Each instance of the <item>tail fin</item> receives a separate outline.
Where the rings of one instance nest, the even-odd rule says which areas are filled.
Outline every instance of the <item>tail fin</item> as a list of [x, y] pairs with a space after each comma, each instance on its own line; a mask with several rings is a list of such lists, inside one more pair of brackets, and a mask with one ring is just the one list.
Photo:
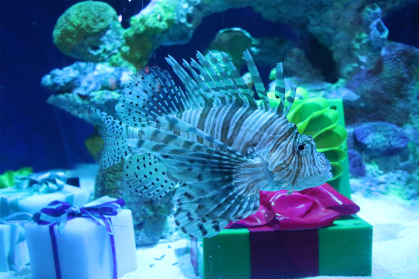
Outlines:
[[102, 152], [101, 167], [106, 168], [116, 164], [126, 157], [129, 153], [127, 142], [127, 128], [125, 124], [111, 116], [97, 109], [90, 107], [103, 121], [106, 127], [106, 131], [101, 135], [105, 143], [104, 148]]

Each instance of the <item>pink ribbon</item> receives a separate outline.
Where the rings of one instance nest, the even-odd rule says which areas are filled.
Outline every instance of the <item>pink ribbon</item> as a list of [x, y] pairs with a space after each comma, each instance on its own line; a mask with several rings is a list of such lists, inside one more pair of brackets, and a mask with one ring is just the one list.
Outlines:
[[343, 215], [350, 215], [355, 214], [360, 210], [359, 206], [338, 192], [326, 182], [325, 184], [298, 192], [294, 192], [287, 196], [287, 191], [283, 190], [274, 192], [260, 191], [260, 205], [259, 209], [256, 213], [234, 223], [230, 222], [227, 228], [234, 226], [233, 228], [242, 227], [269, 227], [276, 230], [292, 230], [311, 229], [329, 226], [338, 218]]

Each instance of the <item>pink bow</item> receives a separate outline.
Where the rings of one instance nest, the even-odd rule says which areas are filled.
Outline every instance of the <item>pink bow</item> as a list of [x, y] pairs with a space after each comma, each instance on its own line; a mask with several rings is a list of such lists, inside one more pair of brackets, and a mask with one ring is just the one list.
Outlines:
[[230, 222], [227, 228], [232, 227], [251, 227], [268, 226], [276, 230], [292, 230], [311, 229], [329, 226], [338, 218], [343, 215], [350, 215], [355, 214], [360, 210], [359, 206], [338, 192], [326, 182], [325, 184], [298, 192], [294, 192], [287, 196], [287, 191], [283, 190], [274, 192], [260, 191], [260, 205], [259, 209], [256, 213], [234, 223]]

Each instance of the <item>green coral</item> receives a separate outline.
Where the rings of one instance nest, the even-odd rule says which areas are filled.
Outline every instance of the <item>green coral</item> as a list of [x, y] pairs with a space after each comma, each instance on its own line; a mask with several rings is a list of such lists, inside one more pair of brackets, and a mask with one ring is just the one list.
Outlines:
[[122, 59], [121, 52], [118, 52], [118, 53], [111, 56], [108, 62], [109, 65], [115, 67], [123, 67], [128, 69], [135, 73], [136, 71], [136, 70], [135, 66], [123, 58]]
[[121, 47], [121, 57], [131, 63], [135, 66], [135, 68], [139, 69], [147, 65], [148, 59], [152, 51], [153, 47], [150, 37], [140, 33], [141, 34], [134, 33], [129, 29], [124, 35], [126, 45]]
[[73, 48], [86, 38], [93, 36], [108, 28], [111, 23], [117, 19], [116, 11], [108, 4], [100, 1], [84, 1], [74, 5], [67, 10], [61, 15], [56, 24], [53, 33], [53, 39], [54, 43], [62, 52], [66, 54], [70, 53]]
[[146, 15], [141, 14], [130, 19], [131, 32], [138, 34], [140, 33], [148, 36], [152, 36], [156, 34], [160, 34], [166, 31], [175, 23], [177, 15], [176, 10], [177, 5], [176, 1], [159, 1], [154, 5], [152, 10]]
[[121, 57], [134, 65], [138, 69], [144, 67], [147, 63], [150, 55], [153, 49], [153, 38], [156, 34], [160, 34], [168, 30], [175, 23], [177, 15], [176, 12], [176, 8], [178, 4], [176, 1], [158, 1], [147, 14], [140, 13], [140, 15], [132, 17], [130, 21], [130, 28], [124, 33], [125, 45], [122, 46], [121, 51]]

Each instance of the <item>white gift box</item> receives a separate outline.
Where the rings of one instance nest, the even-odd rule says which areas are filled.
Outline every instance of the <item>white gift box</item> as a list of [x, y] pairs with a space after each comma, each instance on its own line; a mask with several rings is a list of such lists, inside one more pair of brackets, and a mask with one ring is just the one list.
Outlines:
[[[42, 208], [46, 207], [49, 203], [55, 200], [61, 201], [65, 201], [74, 206], [83, 206], [88, 200], [90, 193], [82, 188], [66, 185], [61, 190], [52, 193], [27, 195], [22, 195], [22, 191], [16, 190], [12, 187], [7, 189], [8, 192], [4, 191], [4, 195], [0, 190], [1, 206], [0, 218], [15, 212], [26, 212], [32, 214], [39, 212]], [[9, 204], [13, 204], [12, 206]]]
[[0, 272], [4, 272], [11, 271], [12, 267], [9, 262], [9, 255], [12, 254], [12, 263], [18, 268], [22, 267], [29, 263], [29, 257], [27, 245], [25, 240], [17, 244], [16, 244], [19, 238], [19, 231], [17, 227], [12, 225], [4, 224], [0, 224]]
[[33, 195], [22, 199], [18, 201], [17, 207], [19, 212], [27, 212], [33, 214], [39, 211], [50, 203], [55, 200], [67, 202], [72, 205], [81, 207], [87, 203], [89, 197], [89, 193], [85, 190], [77, 187], [66, 185], [62, 190], [52, 193], [45, 194], [41, 195]]
[[[68, 221], [64, 227], [62, 235], [59, 233], [57, 224], [53, 227], [56, 240], [60, 270], [62, 279], [73, 279], [78, 278], [82, 279], [97, 278], [104, 279], [109, 278], [113, 278], [113, 261], [110, 235], [104, 226], [98, 225], [90, 218], [77, 217]], [[32, 275], [34, 279], [41, 279], [56, 278], [56, 273], [51, 236], [49, 230], [50, 225], [39, 225], [33, 221], [25, 224], [26, 235], [31, 264]], [[113, 225], [117, 271], [118, 278], [129, 272], [134, 271], [137, 267], [136, 251], [132, 215], [131, 210], [120, 210], [116, 216], [109, 216]]]

